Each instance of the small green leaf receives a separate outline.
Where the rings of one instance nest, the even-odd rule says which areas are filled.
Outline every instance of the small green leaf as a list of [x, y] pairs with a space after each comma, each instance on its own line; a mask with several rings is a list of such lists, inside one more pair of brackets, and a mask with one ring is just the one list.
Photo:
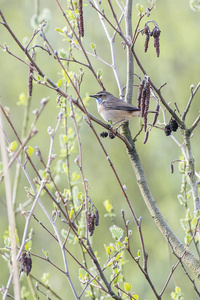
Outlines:
[[87, 291], [87, 296], [91, 298], [92, 299], [94, 299], [94, 297], [91, 291]]
[[65, 173], [68, 174], [68, 168], [65, 162], [64, 164], [63, 162], [62, 166]]
[[64, 229], [61, 230], [61, 234], [66, 240], [67, 234], [68, 236], [68, 231]]
[[112, 126], [113, 123], [111, 119], [108, 120], [111, 126]]
[[191, 237], [188, 233], [185, 237], [185, 244], [188, 245], [191, 241]]
[[8, 237], [4, 239], [4, 243], [6, 247], [10, 248], [11, 246], [11, 241], [9, 237]]
[[184, 219], [181, 219], [180, 222], [183, 229], [185, 231], [189, 229], [188, 221]]
[[115, 258], [115, 261], [118, 261], [120, 258], [122, 261], [122, 254], [120, 253], [119, 252]]
[[121, 277], [120, 273], [119, 275], [117, 275], [114, 279], [113, 283], [116, 284], [120, 281]]
[[17, 148], [18, 144], [17, 145], [17, 141], [14, 141], [10, 143], [8, 147], [8, 149], [10, 152], [14, 152]]
[[58, 88], [60, 88], [62, 83], [62, 79], [63, 81], [62, 77], [61, 79], [59, 79], [57, 84]]
[[194, 217], [191, 222], [191, 229], [195, 230], [194, 229], [196, 228], [197, 222], [197, 217]]
[[177, 196], [177, 197], [179, 201], [180, 205], [185, 206], [186, 201], [182, 195], [180, 194], [178, 195]]
[[186, 212], [186, 220], [189, 221], [193, 218], [192, 217], [189, 207]]
[[19, 101], [15, 104], [20, 105], [26, 105], [27, 103], [27, 98], [25, 94], [26, 93], [20, 93], [19, 97]]
[[118, 227], [115, 225], [112, 226], [108, 229], [110, 230], [113, 237], [113, 238], [118, 240], [122, 238], [124, 231], [122, 228]]
[[143, 5], [142, 5], [139, 3], [136, 4], [136, 9], [138, 10], [140, 14], [142, 13], [144, 9]]
[[98, 79], [100, 79], [101, 80], [103, 76], [103, 72], [102, 69], [100, 69], [97, 71], [97, 75]]
[[75, 172], [73, 172], [72, 175], [72, 179], [73, 181], [77, 181], [80, 177], [80, 175]]
[[141, 257], [141, 250], [138, 250], [137, 255], [138, 256], [134, 258], [138, 261]]
[[91, 43], [90, 46], [94, 53], [96, 54], [96, 44]]
[[62, 139], [63, 137], [63, 142], [66, 144], [68, 141], [68, 136], [67, 135], [63, 135]]
[[69, 218], [71, 219], [74, 212], [74, 208], [72, 207], [69, 214]]
[[68, 136], [73, 136], [74, 132], [73, 128], [71, 126], [68, 130], [68, 134], [67, 132]]
[[79, 192], [77, 195], [77, 199], [80, 200], [84, 199], [82, 198], [84, 197], [82, 192]]
[[176, 299], [177, 297], [176, 293], [175, 292], [171, 292], [171, 297], [172, 299]]
[[105, 200], [103, 203], [105, 208], [108, 213], [112, 212], [113, 208], [113, 207], [109, 200]]
[[34, 150], [33, 147], [29, 146], [26, 148], [26, 152], [29, 156], [30, 158], [32, 155]]
[[135, 294], [133, 294], [131, 298], [131, 300], [139, 300], [139, 295]]
[[30, 240], [26, 242], [25, 246], [25, 250], [29, 252], [31, 251], [32, 243], [32, 241]]
[[21, 291], [21, 299], [28, 299], [29, 295], [30, 297], [30, 292], [27, 290], [25, 286], [22, 286]]
[[46, 259], [50, 258], [49, 257], [48, 251], [46, 251], [42, 249], [42, 251], [44, 254]]
[[195, 216], [198, 217], [200, 216], [200, 210], [198, 210], [195, 212]]
[[55, 31], [56, 31], [63, 34], [63, 30], [59, 28], [56, 28]]
[[47, 287], [51, 285], [49, 285], [49, 280], [50, 274], [48, 273], [43, 273], [43, 275], [41, 279], [42, 281]]
[[[109, 257], [110, 255], [113, 251], [113, 246], [110, 246], [106, 247], [106, 252]], [[105, 246], [105, 245], [104, 244], [104, 246]]]
[[87, 276], [87, 273], [85, 269], [81, 268], [79, 270], [79, 277], [81, 281], [85, 281]]
[[124, 282], [124, 288], [126, 292], [130, 292], [132, 289], [132, 285], [126, 282]]
[[181, 288], [177, 286], [176, 285], [175, 292], [178, 294], [182, 293], [181, 292]]
[[63, 58], [67, 58], [67, 53], [62, 49], [60, 49], [59, 52], [59, 56]]

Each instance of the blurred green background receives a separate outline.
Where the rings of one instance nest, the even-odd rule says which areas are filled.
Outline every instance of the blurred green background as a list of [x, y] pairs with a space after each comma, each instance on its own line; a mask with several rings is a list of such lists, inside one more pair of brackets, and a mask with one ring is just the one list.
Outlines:
[[[196, 85], [200, 79], [200, 14], [191, 10], [189, 6], [189, 0], [157, 1], [156, 8], [151, 13], [149, 19], [144, 18], [140, 25], [142, 29], [146, 20], [156, 20], [161, 30], [160, 45], [160, 58], [157, 57], [151, 40], [148, 52], [144, 53], [144, 36], [140, 36], [136, 43], [136, 51], [148, 74], [158, 87], [167, 83], [163, 90], [163, 95], [173, 108], [176, 102], [182, 114], [190, 96], [190, 84]], [[123, 222], [121, 216], [121, 209], [125, 209], [126, 219], [130, 219], [130, 228], [133, 232], [131, 244], [135, 256], [140, 246], [136, 228], [122, 194], [110, 167], [92, 132], [83, 120], [80, 130], [83, 153], [83, 168], [90, 187], [89, 195], [100, 212], [100, 226], [96, 228], [92, 241], [94, 248], [101, 257], [101, 264], [105, 264], [106, 256], [103, 244], [108, 245], [112, 240], [109, 228], [113, 222], [108, 218], [104, 218], [105, 210], [102, 202], [107, 199], [112, 203], [116, 216], [114, 221], [119, 227], [123, 227]], [[176, 163], [174, 174], [170, 174], [170, 162], [181, 157], [181, 151], [171, 138], [165, 136], [163, 131], [154, 129], [150, 134], [147, 144], [143, 145], [144, 133], [139, 136], [136, 146], [145, 171], [148, 183], [163, 215], [178, 237], [184, 242], [184, 233], [180, 224], [180, 218], [185, 218], [185, 208], [180, 206], [177, 197], [180, 191], [182, 177]], [[126, 153], [125, 147], [119, 139], [104, 139], [103, 143], [117, 171], [122, 182], [127, 188], [127, 193], [138, 217], [142, 216], [142, 225], [146, 249], [149, 254], [148, 266], [150, 275], [159, 293], [162, 288], [173, 265], [176, 261], [152, 219], [139, 192], [133, 171]], [[21, 92], [27, 93], [28, 71], [27, 67], [1, 50], [0, 55], [0, 96], [2, 105], [10, 107], [12, 121], [20, 134], [23, 118], [23, 107], [16, 105]], [[57, 116], [60, 110], [56, 103], [56, 93], [39, 85], [34, 85], [33, 95], [31, 103], [31, 110], [38, 108], [43, 97], [51, 97], [49, 102], [37, 124], [38, 133], [29, 143], [32, 147], [39, 146], [44, 158], [48, 157], [49, 141], [47, 130], [48, 126], [54, 128], [57, 121]], [[30, 38], [32, 34], [31, 19], [34, 13], [35, 1], [31, 0], [0, 0], [0, 7], [8, 22], [21, 42], [26, 37]], [[97, 54], [106, 61], [111, 63], [109, 44], [102, 29], [98, 16], [89, 5], [84, 7], [85, 36], [82, 41], [85, 48], [91, 52], [90, 43], [96, 44]], [[54, 28], [65, 28], [66, 23], [55, 1], [40, 0], [40, 11], [48, 7], [50, 14], [47, 36], [54, 49], [68, 49], [68, 45]], [[50, 283], [53, 289], [64, 299], [73, 299], [70, 288], [65, 278], [47, 263], [34, 258], [32, 274], [40, 278], [44, 272], [50, 272]], [[30, 226], [34, 229], [33, 246], [32, 252], [42, 256], [42, 249], [48, 250], [51, 260], [62, 268], [62, 261], [59, 247], [55, 248], [55, 242], [45, 234], [37, 223], [32, 221]], [[140, 299], [151, 299], [155, 298], [143, 276], [127, 254], [126, 258], [130, 262], [124, 266], [125, 274], [125, 280], [132, 283], [134, 291], [139, 294]], [[198, 299], [191, 284], [179, 265], [162, 299], [170, 299], [170, 294], [174, 289], [176, 285], [180, 286], [186, 299]], [[53, 58], [39, 51], [36, 58], [38, 64], [50, 79], [57, 83], [61, 76], [59, 66]], [[107, 90], [117, 96], [118, 92], [117, 85], [111, 68], [91, 56], [91, 60], [96, 71], [101, 68], [103, 72], [103, 82]], [[118, 70], [123, 86], [126, 82], [126, 58], [121, 39], [116, 37], [116, 56]], [[4, 187], [0, 184], [0, 247], [3, 247], [3, 234], [8, 226]], [[93, 94], [101, 89], [89, 71], [85, 68], [84, 80], [81, 89], [81, 95]], [[24, 59], [23, 55], [6, 30], [1, 25], [0, 30], [0, 45], [5, 43], [9, 46], [9, 50]], [[199, 149], [200, 133], [197, 127], [192, 140], [192, 146], [197, 172], [200, 167]], [[199, 114], [199, 93], [194, 100], [187, 118], [187, 125], [191, 125]], [[17, 199], [17, 204], [25, 202], [27, 198], [24, 188], [28, 184], [22, 173]], [[0, 276], [0, 283], [6, 285], [8, 277], [7, 264], [0, 258], [1, 269]], [[73, 280], [77, 281], [76, 287], [79, 287], [78, 276], [78, 267], [70, 260], [69, 269]], [[139, 131], [139, 121], [135, 119], [130, 121], [130, 127], [133, 137]], [[35, 213], [42, 222], [52, 231], [53, 230], [38, 206]], [[18, 214], [17, 223], [20, 238], [26, 221]], [[99, 118], [96, 108], [96, 103], [91, 99], [88, 105], [88, 111]], [[133, 30], [138, 20], [136, 6], [137, 2], [133, 1]], [[67, 179], [64, 174], [59, 183], [59, 189], [67, 188]], [[71, 159], [72, 169], [79, 173], [78, 167], [72, 162], [78, 153], [78, 147]], [[10, 140], [16, 139], [5, 121], [5, 126]], [[107, 2], [103, 0], [101, 6], [105, 11], [111, 17]], [[54, 153], [59, 153], [59, 139], [57, 135], [54, 147]], [[83, 56], [77, 51], [73, 51], [75, 58], [79, 60]], [[134, 90], [133, 105], [136, 105], [137, 86]], [[15, 164], [11, 167], [12, 182], [15, 174]], [[70, 64], [70, 71], [78, 70], [76, 64]], [[181, 135], [178, 131], [174, 136], [182, 143]], [[43, 200], [50, 212], [53, 205]], [[72, 251], [77, 255], [81, 255], [75, 247], [71, 246]], [[96, 129], [99, 134], [103, 129], [94, 123]], [[38, 168], [42, 168], [35, 156], [34, 160]], [[135, 73], [142, 76], [137, 66], [135, 66]], [[147, 7], [148, 1], [137, 1]], [[68, 1], [60, 1], [65, 8]], [[34, 175], [31, 169], [27, 167], [33, 179]], [[166, 120], [170, 121], [170, 116], [166, 113]], [[163, 121], [161, 114], [158, 120]], [[151, 106], [156, 108], [154, 101]], [[29, 126], [33, 119], [31, 115]], [[70, 91], [75, 98], [74, 92]], [[82, 186], [80, 181], [80, 191]]]

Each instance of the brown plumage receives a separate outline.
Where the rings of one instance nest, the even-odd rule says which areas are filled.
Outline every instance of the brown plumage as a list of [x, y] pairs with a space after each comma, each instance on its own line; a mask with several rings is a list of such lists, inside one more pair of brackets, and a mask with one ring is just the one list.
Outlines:
[[103, 91], [90, 96], [96, 99], [98, 111], [104, 120], [108, 122], [112, 121], [114, 124], [121, 123], [125, 122], [132, 118], [136, 116], [139, 116], [141, 113], [140, 109], [118, 98], [114, 96], [110, 93], [105, 91]]

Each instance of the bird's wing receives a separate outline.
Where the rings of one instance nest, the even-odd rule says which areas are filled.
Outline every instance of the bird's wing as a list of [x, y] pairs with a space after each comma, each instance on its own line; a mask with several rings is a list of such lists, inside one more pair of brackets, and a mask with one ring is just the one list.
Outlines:
[[122, 100], [114, 99], [112, 101], [112, 99], [108, 101], [105, 101], [104, 99], [103, 103], [104, 107], [108, 110], [117, 110], [134, 111], [140, 111], [140, 109]]

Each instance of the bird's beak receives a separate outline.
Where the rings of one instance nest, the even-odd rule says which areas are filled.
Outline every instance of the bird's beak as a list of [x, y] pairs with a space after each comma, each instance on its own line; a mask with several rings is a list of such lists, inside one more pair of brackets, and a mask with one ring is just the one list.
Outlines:
[[97, 96], [93, 95], [88, 95], [91, 97], [95, 98]]

